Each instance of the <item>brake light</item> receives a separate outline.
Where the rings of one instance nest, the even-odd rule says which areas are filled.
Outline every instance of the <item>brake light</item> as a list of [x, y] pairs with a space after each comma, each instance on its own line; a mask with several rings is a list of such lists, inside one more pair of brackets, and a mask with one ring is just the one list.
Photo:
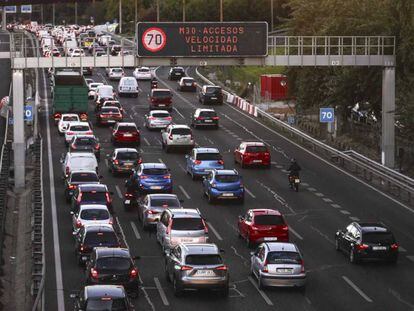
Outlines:
[[87, 119], [87, 114], [82, 114], [81, 113], [80, 118], [82, 121], [86, 121]]
[[393, 250], [397, 250], [399, 247], [400, 246], [396, 243], [394, 243], [389, 247]]
[[147, 213], [153, 215], [151, 214], [155, 214], [157, 213], [151, 210], [148, 210], [146, 211]]
[[163, 118], [166, 120], [172, 120], [172, 117], [170, 116], [168, 117]]
[[265, 152], [264, 155], [265, 156], [270, 156], [270, 153], [269, 152]]
[[370, 247], [368, 245], [364, 244], [359, 244], [361, 245], [357, 245], [357, 249], [360, 250], [368, 249]]
[[82, 253], [85, 249], [83, 245], [84, 244], [81, 244], [79, 250], [80, 248], [80, 250]]
[[68, 187], [68, 189], [73, 190], [77, 187], [76, 186], [72, 184], [69, 184]]
[[305, 271], [304, 261], [302, 260], [300, 260], [301, 268], [301, 273], [304, 273]]
[[202, 163], [202, 161], [200, 160], [195, 160], [194, 163], [196, 165], [198, 165]]
[[77, 220], [76, 225], [77, 228], [81, 228], [82, 226], [82, 222], [79, 220]]
[[145, 175], [143, 175], [139, 178], [142, 179], [147, 179], [149, 177]]
[[109, 224], [112, 225], [113, 225], [113, 221], [112, 217], [109, 221]]
[[181, 266], [180, 270], [183, 271], [187, 271], [192, 270], [192, 267], [188, 266]]
[[135, 268], [131, 270], [130, 273], [130, 278], [135, 278], [139, 275], [138, 274], [137, 268], [136, 270]]
[[212, 117], [213, 120], [219, 120], [219, 117], [217, 116]]
[[100, 148], [100, 145], [98, 144], [96, 145], [95, 145], [94, 149], [97, 150], [101, 149]]
[[141, 158], [137, 161], [139, 165], [140, 164], [142, 163], [142, 159]]
[[204, 220], [202, 220], [204, 228], [204, 233], [207, 234], [208, 234], [208, 227]]
[[218, 160], [218, 164], [223, 165], [224, 165], [224, 161], [222, 160]]
[[166, 179], [170, 179], [171, 177], [171, 175], [167, 174], [169, 175], [164, 175], [163, 178]]
[[91, 135], [94, 133], [90, 130], [85, 133], [87, 135]]
[[54, 115], [54, 119], [60, 119], [61, 118], [61, 114], [59, 113], [55, 113]]
[[216, 268], [216, 270], [225, 271], [229, 270], [227, 269], [229, 268], [225, 265], [221, 266], [220, 266]]
[[98, 276], [98, 271], [96, 269], [92, 268], [91, 267], [90, 273], [91, 277], [95, 279], [97, 279], [99, 275]]
[[200, 116], [195, 119], [199, 120], [204, 120], [205, 118]]
[[116, 159], [112, 162], [116, 165], [120, 164], [118, 163], [120, 162]]
[[128, 198], [132, 198], [133, 196], [133, 195], [129, 193], [125, 193], [125, 197]]
[[155, 120], [156, 118], [152, 116], [148, 117], [149, 120]]
[[267, 259], [266, 259], [263, 266], [262, 271], [263, 272], [267, 273], [268, 271], [268, 265], [267, 267], [268, 262]]
[[71, 131], [67, 131], [66, 134], [69, 135], [74, 135], [74, 132]]
[[105, 194], [106, 198], [106, 200], [108, 204], [111, 203], [111, 199], [109, 193], [106, 192]]
[[71, 145], [71, 149], [72, 149], [76, 150], [77, 148], [77, 146], [73, 144]]

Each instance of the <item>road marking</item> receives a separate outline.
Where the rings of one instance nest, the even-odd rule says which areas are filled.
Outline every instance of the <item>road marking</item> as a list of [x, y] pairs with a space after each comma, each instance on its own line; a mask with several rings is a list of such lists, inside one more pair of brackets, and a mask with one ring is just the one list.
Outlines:
[[207, 222], [207, 224], [209, 228], [213, 232], [217, 239], [221, 241], [223, 240], [219, 233], [217, 231], [213, 226], [211, 223], [212, 222]]
[[322, 198], [322, 200], [328, 203], [332, 203], [333, 201], [331, 199], [327, 198]]
[[256, 283], [250, 275], [248, 278], [251, 283], [256, 289], [268, 305], [273, 306], [273, 304], [269, 297], [267, 296], [265, 292], [259, 289]]
[[311, 187], [307, 188], [307, 190], [313, 192], [318, 191], [314, 188]]
[[337, 204], [331, 204], [331, 206], [338, 209], [339, 208], [341, 208], [341, 206]]
[[357, 217], [350, 216], [349, 219], [353, 221], [357, 221], [357, 222], [361, 220]]
[[165, 306], [169, 306], [169, 302], [163, 289], [158, 278], [156, 277], [154, 277], [154, 281], [157, 289]]
[[158, 159], [160, 163], [164, 163], [162, 159], [160, 158]]
[[323, 193], [318, 192], [314, 193], [314, 194], [319, 197], [323, 197], [325, 195]]
[[184, 115], [179, 112], [179, 110], [175, 107], [173, 107], [174, 111], [175, 111], [184, 119], [185, 119]]
[[289, 227], [289, 231], [293, 233], [293, 235], [295, 235], [298, 239], [303, 240], [303, 237], [299, 234], [290, 226]]
[[257, 197], [245, 186], [244, 188], [247, 193], [254, 199]]
[[399, 248], [399, 252], [407, 252], [407, 250], [401, 246], [399, 246], [398, 250]]
[[345, 215], [350, 215], [351, 213], [345, 210], [340, 210], [341, 213]]
[[284, 167], [281, 165], [276, 165], [276, 168], [281, 169]]
[[143, 139], [145, 143], [146, 143], [149, 147], [150, 143], [146, 137], [143, 138]]
[[410, 261], [414, 262], [414, 256], [406, 256]]
[[122, 193], [118, 185], [115, 186], [115, 187], [119, 198], [122, 199], [123, 197]]
[[178, 186], [179, 188], [185, 196], [187, 199], [191, 199], [191, 198], [184, 188], [180, 185]]
[[132, 221], [130, 221], [131, 226], [133, 231], [134, 231], [135, 236], [138, 240], [142, 238], [141, 237], [139, 232], [137, 228], [135, 223]]
[[50, 125], [49, 111], [48, 106], [48, 95], [46, 85], [46, 80], [44, 70], [42, 71], [43, 77], [44, 88], [45, 104], [45, 110], [47, 122], [47, 126], [46, 128], [47, 132], [48, 150], [48, 165], [49, 169], [50, 189], [51, 210], [52, 218], [53, 245], [54, 254], [55, 270], [56, 286], [57, 304], [58, 310], [65, 310], [64, 292], [62, 276], [62, 269], [60, 249], [59, 232], [59, 223], [57, 217], [56, 197], [54, 179], [54, 174], [51, 142]]
[[309, 184], [304, 182], [302, 182], [301, 185], [305, 187], [309, 187]]
[[371, 298], [369, 297], [357, 286], [348, 278], [346, 276], [342, 276], [342, 277], [345, 281], [349, 285], [362, 297], [368, 302], [373, 302]]
[[104, 164], [105, 162], [105, 164], [109, 169], [109, 163], [108, 159], [105, 159]]

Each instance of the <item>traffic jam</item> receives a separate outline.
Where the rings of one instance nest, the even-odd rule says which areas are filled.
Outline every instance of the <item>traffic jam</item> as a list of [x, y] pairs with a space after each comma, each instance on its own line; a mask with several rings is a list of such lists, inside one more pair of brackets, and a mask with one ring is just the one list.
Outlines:
[[[67, 217], [72, 227], [74, 258], [85, 276], [81, 291], [71, 294], [76, 310], [130, 310], [141, 292], [142, 282], [139, 269], [140, 256], [130, 251], [117, 216], [120, 208], [160, 245], [158, 255], [163, 256], [164, 265], [156, 268], [163, 272], [176, 298], [195, 290], [210, 290], [228, 298], [231, 287], [232, 266], [226, 263], [226, 252], [213, 242], [211, 224], [203, 215], [199, 208], [176, 193], [182, 193], [175, 182], [176, 176], [186, 174], [207, 204], [218, 211], [221, 206], [240, 209], [240, 216], [225, 221], [237, 230], [237, 235], [249, 251], [250, 257], [245, 267], [246, 276], [250, 275], [261, 292], [269, 287], [290, 287], [304, 290], [307, 284], [306, 260], [297, 244], [292, 242], [291, 230], [284, 214], [270, 206], [245, 206], [245, 197], [249, 195], [242, 172], [262, 174], [272, 169], [272, 151], [267, 144], [260, 140], [235, 141], [236, 147], [230, 146], [223, 150], [205, 142], [212, 133], [223, 131], [219, 112], [226, 99], [221, 87], [213, 85], [202, 85], [181, 67], [171, 67], [168, 72], [168, 80], [176, 82], [175, 91], [158, 81], [153, 68], [140, 67], [129, 70], [119, 67], [105, 69], [97, 80], [87, 76], [97, 69], [85, 68], [81, 71], [51, 68], [48, 72], [52, 105], [51, 122], [55, 124], [51, 134], [58, 137], [66, 151], [60, 158], [61, 175], [64, 187], [64, 197], [56, 199], [68, 210]], [[110, 35], [97, 34], [91, 27], [43, 25], [29, 30], [38, 37], [43, 57], [115, 56], [128, 54]], [[333, 233], [335, 244], [334, 249], [343, 253], [351, 263], [355, 264], [367, 259], [379, 259], [394, 263], [398, 260], [399, 246], [390, 230], [380, 222], [366, 223], [355, 221], [344, 225], [344, 229]], [[184, 92], [194, 93], [197, 105], [189, 119], [182, 120], [174, 105]], [[298, 165], [292, 158], [290, 173], [286, 177], [286, 188], [298, 193], [301, 182]], [[123, 104], [125, 98], [138, 104], [147, 111], [142, 116], [143, 123], [136, 123]], [[158, 150], [156, 155], [146, 154], [142, 147], [147, 138], [157, 132], [159, 145], [150, 147]], [[178, 153], [181, 157], [180, 170], [172, 170], [159, 156], [168, 157]], [[122, 204], [115, 203], [113, 187], [122, 191]], [[105, 184], [104, 170], [115, 178], [117, 184]], [[144, 85], [149, 89], [147, 100], [137, 99]], [[233, 161], [224, 160], [224, 152], [232, 154]], [[199, 136], [207, 137], [200, 142]]]

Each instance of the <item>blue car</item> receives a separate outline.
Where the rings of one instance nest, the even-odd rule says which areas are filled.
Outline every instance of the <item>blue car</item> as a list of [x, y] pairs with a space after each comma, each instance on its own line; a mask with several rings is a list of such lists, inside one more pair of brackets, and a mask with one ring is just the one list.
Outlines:
[[245, 192], [242, 180], [242, 178], [236, 170], [229, 170], [221, 169], [219, 170], [214, 170], [205, 177], [203, 179], [203, 190], [208, 199], [209, 203], [213, 203], [216, 199], [231, 200], [236, 200], [243, 204], [244, 200], [244, 192]]
[[217, 148], [193, 148], [190, 155], [186, 155], [186, 171], [192, 178], [194, 180], [198, 177], [208, 175], [212, 170], [217, 169], [224, 169], [224, 162], [220, 153]]
[[138, 168], [133, 174], [132, 178], [133, 180], [133, 184], [137, 186], [138, 192], [142, 194], [147, 193], [171, 193], [173, 188], [171, 176], [170, 171], [164, 163], [142, 163]]

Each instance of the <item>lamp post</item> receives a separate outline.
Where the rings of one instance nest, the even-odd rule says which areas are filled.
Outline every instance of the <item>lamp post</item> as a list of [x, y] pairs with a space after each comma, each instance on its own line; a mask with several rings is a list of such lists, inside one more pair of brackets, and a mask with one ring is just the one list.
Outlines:
[[223, 22], [223, 0], [220, 0], [220, 22]]
[[119, 0], [119, 32], [121, 35], [122, 31], [122, 0]]
[[156, 6], [157, 18], [157, 22], [161, 21], [160, 20], [160, 13], [159, 0], [156, 0]]

